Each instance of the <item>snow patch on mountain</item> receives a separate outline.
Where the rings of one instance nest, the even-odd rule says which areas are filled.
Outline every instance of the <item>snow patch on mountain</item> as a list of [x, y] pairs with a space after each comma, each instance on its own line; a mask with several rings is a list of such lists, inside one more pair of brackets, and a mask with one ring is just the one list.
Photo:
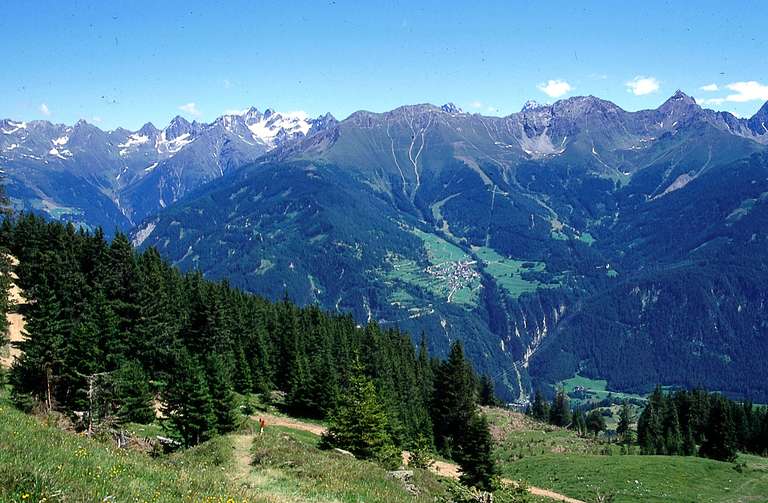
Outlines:
[[58, 150], [57, 148], [53, 148], [48, 151], [49, 156], [50, 155], [65, 160], [73, 155], [72, 154], [68, 149]]
[[180, 151], [185, 146], [194, 140], [189, 133], [182, 134], [176, 137], [171, 140], [167, 140], [165, 129], [161, 134], [156, 144], [156, 149], [158, 153], [163, 153], [174, 154]]
[[7, 123], [8, 125], [11, 129], [6, 130], [4, 127], [1, 131], [5, 134], [12, 134], [22, 129], [26, 129], [27, 127], [27, 123], [25, 122], [14, 122], [9, 120]]
[[275, 145], [277, 137], [281, 135], [286, 135], [291, 136], [297, 134], [306, 136], [311, 127], [311, 123], [306, 113], [302, 111], [281, 113], [274, 112], [267, 110], [264, 114], [255, 121], [247, 119], [246, 124], [256, 140], [259, 140], [271, 147]]
[[129, 154], [131, 150], [135, 148], [148, 142], [149, 140], [148, 136], [137, 133], [132, 133], [134, 134], [129, 135], [125, 143], [119, 144], [117, 148], [120, 148], [119, 154], [122, 156], [125, 156]]

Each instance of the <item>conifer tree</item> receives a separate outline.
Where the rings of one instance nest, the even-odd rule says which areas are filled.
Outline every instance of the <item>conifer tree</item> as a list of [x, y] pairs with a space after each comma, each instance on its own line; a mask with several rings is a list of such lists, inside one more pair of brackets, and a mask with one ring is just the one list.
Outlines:
[[573, 412], [572, 417], [571, 424], [570, 428], [576, 431], [579, 436], [583, 436], [586, 434], [587, 428], [586, 418], [582, 409], [578, 408]]
[[242, 346], [239, 346], [235, 353], [235, 367], [234, 386], [236, 391], [243, 394], [247, 394], [253, 390], [253, 384], [251, 368], [246, 358], [244, 350]]
[[56, 405], [57, 381], [62, 372], [64, 339], [67, 331], [65, 322], [59, 319], [60, 305], [51, 288], [45, 282], [35, 286], [33, 293], [34, 302], [29, 303], [26, 313], [25, 339], [16, 345], [22, 353], [11, 369], [10, 378], [15, 400], [25, 408], [32, 405], [31, 400], [37, 400], [45, 403], [47, 408], [51, 409]]
[[216, 430], [220, 433], [226, 433], [234, 430], [236, 425], [235, 404], [234, 396], [222, 357], [215, 354], [210, 356], [207, 361], [207, 377], [208, 387], [211, 398], [211, 403], [216, 425]]
[[202, 367], [185, 349], [181, 348], [176, 351], [175, 364], [169, 381], [163, 394], [164, 401], [163, 412], [185, 446], [195, 445], [210, 438], [216, 431], [216, 419], [208, 386]]
[[399, 452], [395, 447], [388, 433], [388, 420], [371, 379], [364, 374], [362, 366], [358, 363], [354, 364], [349, 384], [341, 395], [336, 409], [331, 415], [327, 431], [322, 440], [324, 446], [335, 447], [346, 450], [361, 458], [376, 460], [388, 466], [393, 466], [399, 463]]
[[606, 429], [606, 425], [604, 417], [599, 409], [594, 409], [590, 411], [586, 418], [586, 429], [589, 431], [597, 438], [598, 434]]
[[489, 376], [485, 374], [483, 374], [480, 379], [478, 398], [478, 404], [485, 406], [495, 406], [499, 404], [499, 402], [495, 395], [493, 382]]
[[549, 416], [549, 422], [556, 426], [565, 427], [569, 425], [571, 421], [569, 402], [564, 390], [561, 388], [557, 390], [551, 406]]
[[616, 432], [618, 437], [621, 442], [628, 446], [632, 443], [631, 417], [631, 413], [628, 402], [625, 400], [622, 404], [619, 416], [619, 421], [617, 425]]
[[665, 398], [660, 387], [657, 386], [651, 395], [645, 408], [638, 421], [638, 441], [642, 454], [663, 454], [665, 449], [664, 442], [664, 414]]
[[481, 412], [474, 412], [467, 425], [467, 429], [458, 452], [457, 460], [461, 468], [460, 480], [463, 484], [476, 487], [485, 491], [491, 491], [495, 489], [495, 482], [498, 475], [498, 468], [493, 455], [493, 440], [490, 434], [486, 417]]
[[448, 456], [452, 456], [454, 448], [460, 446], [470, 420], [476, 409], [474, 381], [471, 368], [465, 359], [461, 343], [457, 341], [452, 344], [448, 359], [439, 365], [438, 370], [435, 375], [435, 389], [432, 407], [432, 417], [436, 446], [440, 452]]
[[671, 399], [667, 399], [664, 408], [664, 415], [663, 422], [664, 436], [663, 440], [664, 446], [664, 454], [669, 455], [678, 455], [682, 453], [683, 443], [683, 438], [681, 433], [677, 411], [675, 406]]
[[112, 376], [114, 387], [114, 394], [117, 405], [118, 417], [124, 422], [131, 422], [145, 424], [152, 422], [156, 415], [153, 407], [153, 397], [146, 372], [138, 362], [134, 360], [124, 363]]
[[712, 404], [705, 432], [705, 439], [700, 448], [700, 454], [705, 457], [722, 461], [733, 461], [736, 456], [736, 433], [730, 409], [725, 398], [720, 395], [715, 395], [712, 399]]
[[549, 421], [549, 405], [545, 399], [540, 389], [536, 388], [534, 395], [534, 399], [531, 406], [530, 411], [530, 415], [535, 419], [542, 422], [546, 422]]

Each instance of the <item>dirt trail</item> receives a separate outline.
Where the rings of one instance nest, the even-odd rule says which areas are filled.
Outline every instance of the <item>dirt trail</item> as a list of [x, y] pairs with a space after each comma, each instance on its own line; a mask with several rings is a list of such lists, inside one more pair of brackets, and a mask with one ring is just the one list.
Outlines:
[[[14, 311], [14, 306], [18, 306], [27, 302], [21, 290], [16, 284], [18, 278], [15, 272], [11, 271], [10, 275], [12, 282], [9, 291], [9, 299], [12, 304], [12, 312], [7, 313], [8, 327], [7, 335], [10, 343], [24, 341], [23, 331], [25, 326], [25, 318], [20, 314]], [[12, 345], [9, 344], [4, 347], [0, 347], [0, 367], [9, 368], [12, 364], [14, 360], [20, 356], [20, 351]], [[18, 266], [18, 260], [14, 257], [10, 257], [12, 267]]]
[[[261, 417], [267, 421], [267, 427], [272, 426], [282, 426], [312, 433], [318, 435], [322, 435], [327, 429], [321, 425], [303, 422], [295, 419], [267, 414], [254, 416], [255, 420]], [[439, 475], [455, 479], [459, 479], [460, 471], [458, 465], [443, 461], [436, 460], [431, 468], [433, 472]], [[563, 495], [553, 491], [537, 487], [529, 486], [528, 491], [534, 495], [549, 498], [553, 500], [568, 503], [585, 503], [583, 501]], [[403, 451], [403, 462], [407, 464], [410, 454], [409, 452]], [[508, 479], [501, 479], [506, 484], [516, 484], [516, 482]]]

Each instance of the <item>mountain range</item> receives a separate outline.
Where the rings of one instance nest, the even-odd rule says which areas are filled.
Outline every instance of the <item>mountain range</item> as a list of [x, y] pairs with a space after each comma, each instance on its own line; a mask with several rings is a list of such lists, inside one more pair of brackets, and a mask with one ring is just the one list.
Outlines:
[[553, 385], [574, 375], [603, 379], [616, 391], [646, 392], [657, 383], [669, 386], [704, 386], [734, 395], [768, 400], [768, 102], [749, 120], [702, 108], [680, 90], [656, 109], [631, 112], [593, 96], [568, 98], [547, 106], [529, 102], [520, 112], [501, 118], [466, 113], [453, 105], [408, 105], [383, 113], [360, 111], [339, 122], [329, 114], [316, 118], [252, 109], [203, 124], [177, 117], [162, 131], [149, 124], [136, 131], [104, 131], [83, 121], [71, 126], [8, 120], [0, 122], [0, 162], [14, 206], [91, 227], [130, 232], [136, 246], [153, 246], [183, 269], [199, 269], [209, 276], [275, 299], [286, 294], [297, 301], [349, 313], [359, 321], [401, 326], [418, 337], [421, 332], [437, 355], [459, 338], [477, 367], [494, 378], [499, 392], [509, 400], [524, 400], [533, 388]]

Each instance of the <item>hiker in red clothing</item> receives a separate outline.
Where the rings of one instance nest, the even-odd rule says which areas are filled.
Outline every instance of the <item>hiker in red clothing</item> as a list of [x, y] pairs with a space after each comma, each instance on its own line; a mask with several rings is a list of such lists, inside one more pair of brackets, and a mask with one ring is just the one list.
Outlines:
[[260, 435], [262, 435], [263, 434], [267, 423], [266, 423], [265, 419], [260, 417], [259, 420], [260, 431]]

